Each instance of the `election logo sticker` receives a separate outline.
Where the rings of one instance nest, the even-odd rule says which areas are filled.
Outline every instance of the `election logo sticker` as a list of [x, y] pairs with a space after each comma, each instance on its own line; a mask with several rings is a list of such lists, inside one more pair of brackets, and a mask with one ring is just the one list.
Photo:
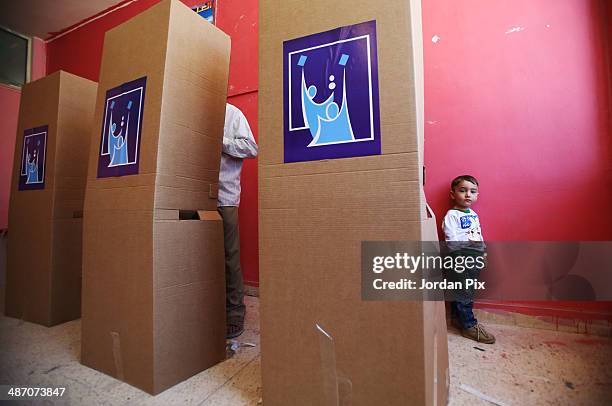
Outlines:
[[338, 28], [284, 42], [284, 163], [373, 155], [381, 154], [378, 75], [376, 37], [376, 21], [362, 23]]
[[138, 174], [141, 137], [141, 133], [146, 82], [146, 76], [106, 91], [100, 146], [97, 178], [124, 176]]
[[24, 135], [22, 151], [20, 173], [18, 190], [35, 190], [44, 189], [45, 185], [46, 149], [47, 144], [48, 126], [47, 125], [29, 129], [24, 131]]

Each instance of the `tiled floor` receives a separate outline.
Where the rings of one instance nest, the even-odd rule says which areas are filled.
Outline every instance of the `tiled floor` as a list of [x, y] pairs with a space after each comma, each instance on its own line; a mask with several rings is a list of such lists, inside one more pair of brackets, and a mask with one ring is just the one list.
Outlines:
[[97, 405], [196, 405], [200, 406], [257, 405], [261, 395], [258, 300], [247, 296], [247, 327], [239, 342], [255, 343], [255, 347], [242, 347], [228, 360], [189, 379], [154, 397], [127, 384], [80, 364], [80, 319], [49, 328], [7, 317], [0, 317], [0, 384], [16, 384], [30, 386], [66, 386], [68, 398], [64, 402], [58, 401], [53, 404], [80, 405], [90, 406]]
[[502, 325], [486, 325], [496, 335], [497, 341], [494, 345], [481, 345], [460, 336], [456, 330], [449, 328], [449, 345], [451, 385], [450, 390], [450, 405], [462, 405], [491, 404], [468, 392], [472, 388], [504, 405], [612, 405], [612, 340], [608, 338]]
[[[460, 336], [451, 328], [449, 335], [450, 368], [451, 374], [450, 405], [492, 405], [482, 398], [487, 397], [501, 405], [612, 405], [612, 339], [510, 326], [490, 325], [490, 329], [497, 335], [498, 342], [491, 346], [479, 345]], [[255, 344], [255, 347], [242, 347], [228, 360], [154, 397], [117, 380], [79, 364], [80, 332], [80, 320], [49, 328], [6, 317], [0, 318], [0, 384], [43, 385], [64, 386], [68, 388], [67, 399], [54, 404], [88, 405], [257, 405], [261, 398], [259, 331], [259, 302], [257, 298], [247, 297], [248, 314], [246, 331], [238, 342]]]

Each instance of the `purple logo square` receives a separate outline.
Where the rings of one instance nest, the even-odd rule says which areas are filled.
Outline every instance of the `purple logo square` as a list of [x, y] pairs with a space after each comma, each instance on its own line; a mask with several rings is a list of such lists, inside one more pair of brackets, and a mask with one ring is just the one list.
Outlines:
[[100, 146], [97, 178], [114, 177], [138, 174], [142, 123], [146, 83], [146, 76], [106, 91]]
[[47, 144], [48, 126], [43, 126], [25, 130], [24, 133], [18, 190], [31, 190], [44, 189], [45, 185], [46, 151]]
[[284, 163], [373, 155], [379, 155], [381, 151], [376, 34], [376, 21], [370, 21], [339, 28], [284, 42]]

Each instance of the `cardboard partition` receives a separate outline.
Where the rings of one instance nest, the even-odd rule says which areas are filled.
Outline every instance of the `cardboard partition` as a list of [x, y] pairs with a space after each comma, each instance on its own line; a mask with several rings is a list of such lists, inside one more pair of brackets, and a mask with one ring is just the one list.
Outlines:
[[177, 0], [164, 0], [106, 33], [91, 143], [84, 216], [84, 252], [82, 342], [82, 363], [151, 393], [155, 394], [225, 359], [225, 313], [224, 258], [222, 222], [216, 211], [216, 197], [211, 193], [217, 186], [221, 153], [229, 64], [230, 38]]
[[[97, 243], [88, 238], [89, 248], [84, 261], [85, 276], [83, 290], [82, 347], [82, 363], [155, 395], [221, 361], [225, 358], [225, 296], [223, 232], [221, 219], [201, 219], [178, 220], [178, 209], [174, 220], [152, 220], [149, 213], [87, 212], [99, 221], [86, 222], [88, 235], [111, 236], [116, 238], [99, 238]], [[122, 264], [115, 263], [112, 252], [131, 253], [122, 257]], [[104, 273], [95, 271], [104, 269]]]
[[260, 288], [263, 402], [267, 405], [431, 405], [447, 403], [448, 383], [448, 359], [443, 304], [431, 302], [366, 302], [361, 299], [361, 241], [423, 240], [436, 237], [435, 225], [427, 216], [423, 185], [423, 93], [422, 40], [419, 0], [390, 0], [378, 8], [365, 1], [313, 2], [260, 0], [259, 73], [259, 200]]
[[48, 326], [79, 318], [81, 313], [81, 262], [82, 216], [89, 146], [89, 131], [93, 117], [97, 83], [62, 71], [58, 71], [46, 77], [26, 84], [22, 90], [12, 181], [9, 215], [10, 236], [8, 246], [6, 298], [5, 314], [9, 316]]

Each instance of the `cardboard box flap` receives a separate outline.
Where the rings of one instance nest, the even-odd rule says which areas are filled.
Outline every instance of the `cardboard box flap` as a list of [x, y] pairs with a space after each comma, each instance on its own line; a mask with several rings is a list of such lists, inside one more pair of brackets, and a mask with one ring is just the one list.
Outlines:
[[197, 210], [181, 209], [177, 210], [167, 209], [156, 209], [154, 216], [155, 220], [177, 220], [186, 221], [190, 220], [211, 221], [221, 221], [222, 219], [217, 211], [203, 210]]
[[212, 211], [198, 210], [198, 215], [200, 220], [207, 221], [220, 221], [222, 220], [218, 212], [216, 211]]
[[171, 209], [155, 209], [154, 214], [154, 220], [177, 220], [186, 221], [190, 220], [211, 221], [221, 221], [222, 219], [217, 211], [205, 210], [179, 209], [177, 210]]

